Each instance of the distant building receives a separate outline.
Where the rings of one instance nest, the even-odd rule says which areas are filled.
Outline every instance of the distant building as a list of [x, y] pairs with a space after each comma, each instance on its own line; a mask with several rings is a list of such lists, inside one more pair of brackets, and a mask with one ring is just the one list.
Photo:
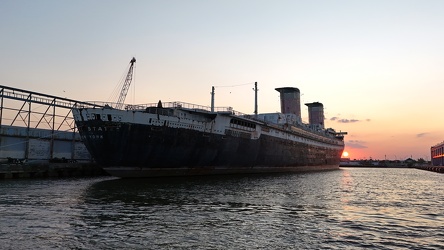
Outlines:
[[350, 158], [346, 158], [342, 157], [341, 160], [341, 162], [350, 162]]
[[432, 147], [431, 148], [431, 162], [433, 166], [444, 166], [444, 141]]

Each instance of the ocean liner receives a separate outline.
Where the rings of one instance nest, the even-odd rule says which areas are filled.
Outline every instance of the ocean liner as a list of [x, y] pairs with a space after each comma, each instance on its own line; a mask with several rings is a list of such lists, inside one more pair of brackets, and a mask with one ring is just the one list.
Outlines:
[[[343, 138], [346, 133], [324, 128], [323, 104], [316, 102], [307, 104], [309, 112], [309, 124], [302, 123], [300, 109], [300, 92], [298, 88], [291, 87], [275, 88], [280, 93], [281, 113], [257, 114], [257, 90], [256, 95], [255, 113], [250, 115], [238, 113], [231, 108], [214, 108], [214, 86], [213, 88], [211, 106], [209, 107], [180, 102], [156, 103], [144, 105], [123, 105], [119, 101], [116, 106], [104, 105], [100, 108], [83, 108], [79, 105], [73, 109], [74, 118], [82, 139], [93, 158], [111, 175], [127, 178], [138, 177], [197, 175], [304, 171], [315, 170], [338, 169], [344, 146]], [[126, 80], [128, 85], [131, 79], [132, 66]]]

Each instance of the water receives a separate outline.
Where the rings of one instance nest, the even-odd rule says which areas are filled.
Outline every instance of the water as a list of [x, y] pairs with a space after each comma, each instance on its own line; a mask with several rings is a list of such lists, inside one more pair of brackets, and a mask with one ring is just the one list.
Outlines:
[[444, 249], [444, 175], [416, 169], [381, 169], [346, 168], [336, 171], [282, 175], [267, 175], [167, 178], [155, 180], [124, 180], [111, 177], [73, 179], [11, 180], [0, 180], [0, 248], [5, 249], [228, 249], [356, 249], [363, 248], [386, 249]]

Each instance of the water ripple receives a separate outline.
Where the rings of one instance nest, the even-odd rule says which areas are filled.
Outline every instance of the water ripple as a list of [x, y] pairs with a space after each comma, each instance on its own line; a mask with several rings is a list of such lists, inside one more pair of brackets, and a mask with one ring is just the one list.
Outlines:
[[72, 179], [58, 180], [7, 180], [0, 182], [0, 245], [6, 249], [93, 249], [277, 249], [357, 249], [364, 248], [387, 249], [444, 249], [443, 216], [444, 198], [443, 175], [412, 169], [344, 169], [338, 171], [285, 175], [269, 175], [169, 178], [145, 180], [130, 180], [111, 178]]

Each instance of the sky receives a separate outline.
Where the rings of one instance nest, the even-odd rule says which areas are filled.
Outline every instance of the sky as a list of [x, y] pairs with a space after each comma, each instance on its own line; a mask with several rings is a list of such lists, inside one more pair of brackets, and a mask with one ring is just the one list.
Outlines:
[[[19, 88], [84, 101], [118, 101], [112, 94], [124, 77], [132, 56], [137, 60], [132, 84], [125, 103], [137, 104], [179, 101], [209, 106], [211, 102], [211, 87], [215, 86], [215, 106], [228, 106], [241, 113], [254, 113], [254, 82], [258, 83], [258, 113], [280, 112], [278, 87], [296, 87], [301, 90], [301, 103], [320, 102], [324, 104], [325, 126], [347, 132], [345, 149], [351, 159], [380, 159], [401, 160], [409, 158], [430, 160], [430, 147], [444, 141], [444, 115], [440, 111], [444, 89], [444, 0], [390, 0], [378, 1], [318, 0], [310, 1], [212, 0], [116, 1], [108, 0], [78, 1], [34, 0], [0, 0], [0, 85]], [[308, 122], [307, 106], [302, 105], [302, 121]]]

